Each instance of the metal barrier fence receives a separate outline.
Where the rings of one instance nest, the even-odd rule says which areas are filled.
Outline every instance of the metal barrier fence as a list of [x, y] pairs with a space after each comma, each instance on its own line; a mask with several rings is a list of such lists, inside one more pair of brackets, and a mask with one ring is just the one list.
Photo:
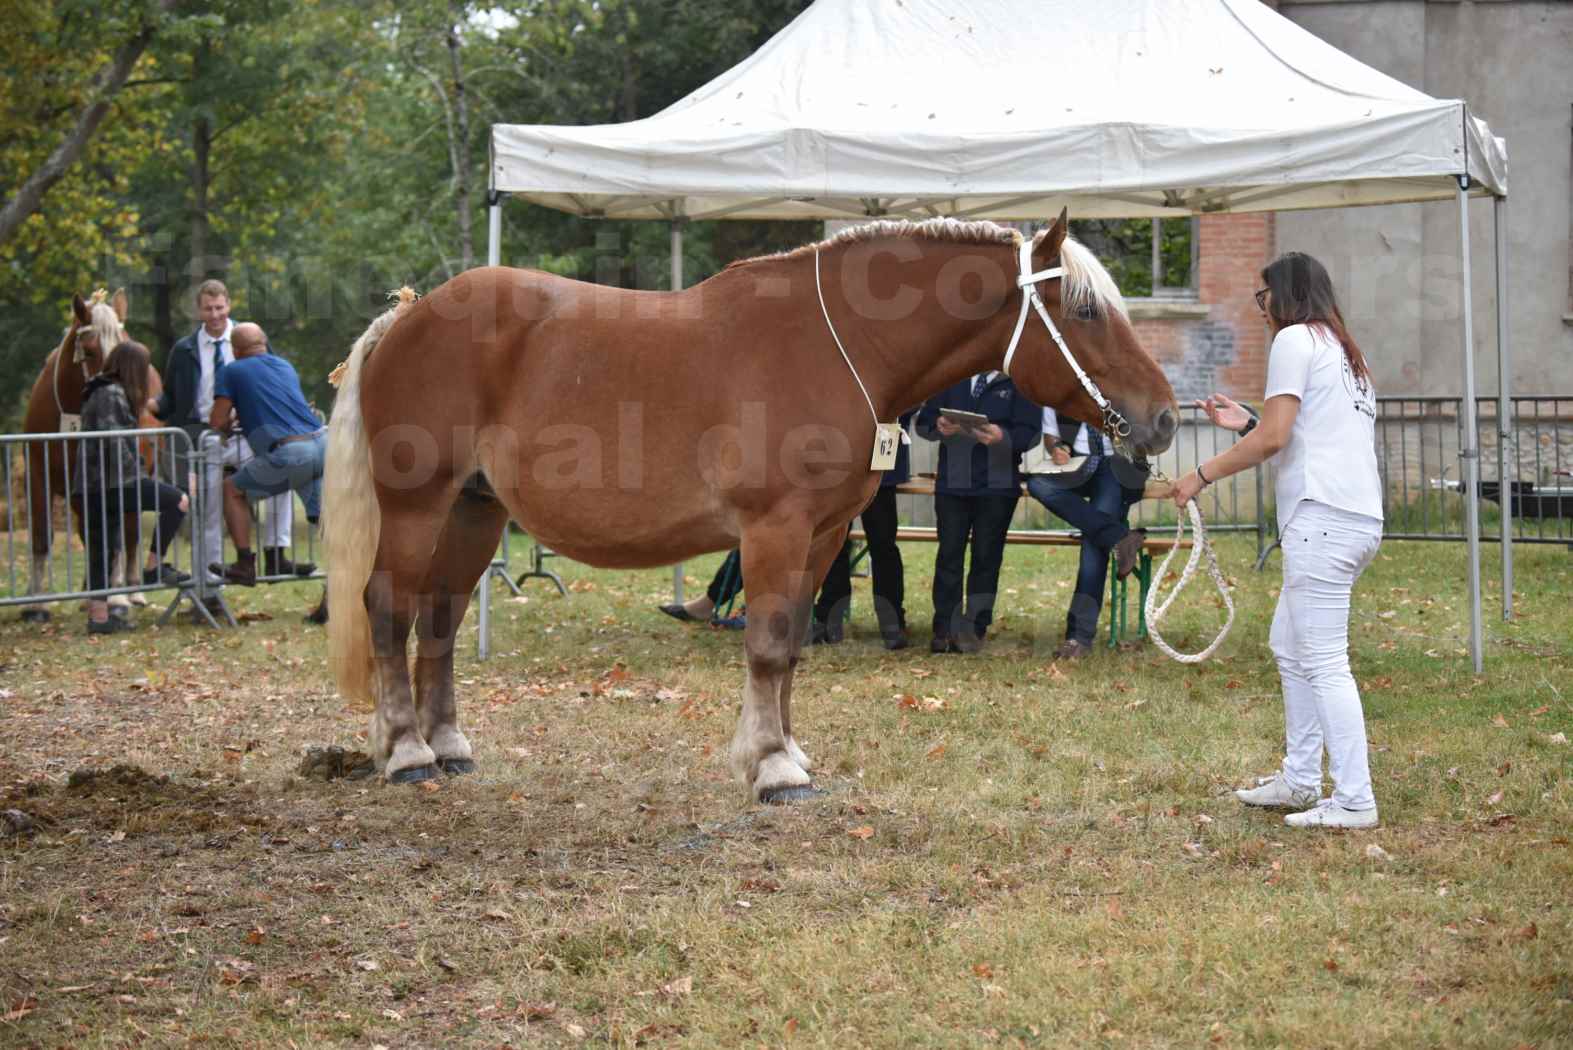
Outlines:
[[[1573, 541], [1573, 451], [1573, 396], [1511, 397], [1510, 419], [1499, 420], [1496, 398], [1477, 398], [1473, 422], [1481, 455], [1481, 540], [1500, 541], [1503, 510], [1511, 514], [1510, 536], [1514, 543], [1568, 544]], [[1377, 435], [1378, 458], [1385, 484], [1385, 536], [1395, 539], [1464, 540], [1464, 502], [1458, 467], [1466, 416], [1462, 397], [1422, 398], [1384, 397], [1378, 399]]]
[[[237, 447], [228, 447], [212, 432], [201, 433], [196, 449], [188, 432], [178, 428], [39, 434], [0, 435], [5, 491], [0, 518], [6, 562], [0, 578], [0, 608], [20, 606], [26, 619], [48, 620], [46, 605], [64, 601], [107, 600], [116, 614], [128, 615], [128, 606], [146, 604], [145, 594], [167, 592], [172, 598], [158, 622], [164, 624], [185, 600], [200, 622], [237, 624], [209, 565], [227, 563], [222, 521], [222, 470], [249, 458]], [[282, 516], [293, 518], [293, 494], [262, 501], [269, 511], [256, 516], [262, 557], [257, 562], [258, 584], [324, 577], [311, 562], [316, 540], [308, 528], [304, 545]], [[188, 509], [168, 535], [156, 518], [158, 493], [142, 479], [172, 485], [188, 494]], [[89, 580], [90, 566], [114, 564], [118, 552], [122, 567], [117, 575]], [[122, 452], [136, 456], [137, 468], [133, 470]], [[150, 550], [159, 554], [151, 566], [144, 563]]]
[[[174, 592], [159, 622], [165, 622], [185, 599], [211, 623], [214, 619], [204, 603], [201, 574], [194, 571], [203, 554], [199, 544], [182, 546], [158, 521], [149, 526], [147, 515], [157, 507], [158, 494], [140, 481], [169, 483], [193, 456], [189, 435], [178, 428], [0, 436], [5, 476], [4, 542], [7, 562], [0, 607], [25, 606], [24, 618], [42, 620], [50, 617], [43, 604], [63, 601], [104, 600], [123, 611], [148, 591]], [[155, 552], [157, 572], [150, 578], [144, 577], [144, 550]], [[201, 492], [192, 492], [187, 514], [200, 512]], [[184, 580], [162, 570], [167, 562]], [[128, 455], [136, 458], [136, 468], [128, 467]]]

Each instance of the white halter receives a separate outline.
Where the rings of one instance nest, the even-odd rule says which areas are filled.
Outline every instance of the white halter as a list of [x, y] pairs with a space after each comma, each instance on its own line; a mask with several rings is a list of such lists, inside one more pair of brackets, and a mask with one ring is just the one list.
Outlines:
[[1002, 372], [1009, 378], [1012, 361], [1026, 324], [1029, 303], [1033, 306], [1081, 385], [1103, 414], [1103, 429], [1118, 446], [1131, 434], [1131, 424], [1111, 404], [1074, 358], [1063, 337], [1047, 311], [1036, 287], [1037, 282], [1065, 275], [1065, 267], [1058, 266], [1036, 272], [1031, 269], [1032, 240], [1024, 238], [1020, 245], [1018, 287], [1024, 291], [1019, 314], [1003, 363]]

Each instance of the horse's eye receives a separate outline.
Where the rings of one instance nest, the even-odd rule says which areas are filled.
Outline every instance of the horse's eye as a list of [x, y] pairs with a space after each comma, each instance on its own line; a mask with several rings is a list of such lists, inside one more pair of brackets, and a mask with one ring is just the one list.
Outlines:
[[1077, 320], [1086, 321], [1091, 321], [1096, 319], [1098, 315], [1096, 307], [1088, 302], [1075, 307], [1074, 314]]

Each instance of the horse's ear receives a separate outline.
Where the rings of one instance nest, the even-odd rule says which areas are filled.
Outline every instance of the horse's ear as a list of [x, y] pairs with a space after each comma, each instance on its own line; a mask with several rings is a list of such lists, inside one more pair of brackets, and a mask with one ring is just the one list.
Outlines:
[[1039, 244], [1036, 254], [1041, 264], [1056, 257], [1059, 253], [1068, 232], [1068, 208], [1062, 208], [1061, 212], [1055, 222], [1044, 235]]
[[72, 307], [74, 317], [78, 326], [89, 326], [91, 322], [91, 315], [87, 304], [79, 294], [73, 294]]
[[111, 300], [111, 305], [119, 320], [123, 325], [128, 316], [129, 310], [128, 296], [124, 287], [116, 290]]

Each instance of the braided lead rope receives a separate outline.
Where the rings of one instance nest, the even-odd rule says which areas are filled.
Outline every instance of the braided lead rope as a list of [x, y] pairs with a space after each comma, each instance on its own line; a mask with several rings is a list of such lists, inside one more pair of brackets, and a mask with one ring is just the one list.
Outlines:
[[[1196, 502], [1192, 500], [1186, 504], [1194, 536], [1194, 541], [1188, 561], [1175, 587], [1161, 603], [1157, 602], [1160, 585], [1183, 536], [1184, 518], [1177, 519], [1175, 542], [1159, 565], [1146, 598], [1145, 613], [1149, 633], [1158, 650], [1176, 661], [1189, 664], [1199, 663], [1212, 655], [1222, 643], [1231, 629], [1235, 611], [1229, 590], [1219, 568], [1214, 550], [1207, 537], [1202, 517]], [[1204, 552], [1208, 563], [1208, 569], [1227, 610], [1226, 619], [1217, 637], [1199, 653], [1188, 655], [1175, 651], [1159, 634], [1159, 624], [1176, 598], [1191, 579]]]

